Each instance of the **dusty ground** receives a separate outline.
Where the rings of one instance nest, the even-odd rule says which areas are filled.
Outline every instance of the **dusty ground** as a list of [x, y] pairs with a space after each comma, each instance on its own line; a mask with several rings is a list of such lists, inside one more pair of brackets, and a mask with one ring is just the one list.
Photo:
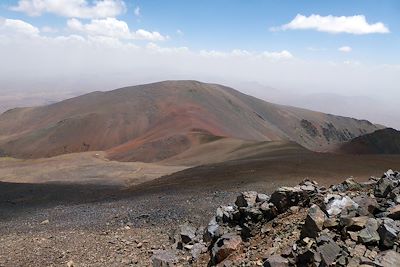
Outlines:
[[[251, 190], [270, 193], [277, 187], [283, 185], [294, 185], [306, 177], [314, 179], [323, 185], [333, 184], [350, 176], [366, 181], [371, 175], [379, 175], [388, 168], [400, 169], [400, 156], [334, 156], [316, 155], [310, 156], [279, 158], [250, 159], [210, 165], [185, 170], [172, 175], [136, 186], [127, 190], [116, 185], [72, 184], [53, 183], [49, 184], [28, 184], [0, 183], [0, 266], [67, 266], [67, 262], [72, 261], [78, 266], [149, 266], [152, 251], [169, 245], [168, 237], [170, 232], [185, 221], [190, 221], [205, 225], [218, 205], [232, 203], [240, 191]], [[251, 258], [257, 260], [258, 254]], [[185, 255], [181, 255], [182, 261]]]
[[26, 160], [0, 157], [0, 180], [4, 182], [33, 183], [67, 183], [77, 183], [110, 185], [131, 186], [185, 169], [187, 167], [175, 166], [164, 166], [150, 163], [132, 162], [120, 162], [107, 160], [104, 152], [85, 152], [83, 153], [76, 153], [63, 155], [50, 158], [34, 159]]

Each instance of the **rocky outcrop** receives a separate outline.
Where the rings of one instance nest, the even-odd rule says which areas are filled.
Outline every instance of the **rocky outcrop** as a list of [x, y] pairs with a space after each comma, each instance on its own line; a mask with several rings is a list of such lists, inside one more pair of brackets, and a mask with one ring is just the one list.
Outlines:
[[[215, 266], [400, 266], [400, 194], [400, 173], [389, 170], [379, 179], [373, 177], [367, 182], [359, 183], [352, 179], [347, 179], [343, 183], [326, 188], [318, 186], [316, 182], [306, 180], [294, 187], [280, 187], [270, 196], [252, 191], [240, 193], [234, 204], [218, 207], [216, 214], [202, 232], [187, 225], [181, 227], [180, 248], [185, 249], [185, 244], [192, 244], [186, 249], [197, 255], [191, 258], [191, 264]], [[198, 261], [200, 257], [204, 262]]]

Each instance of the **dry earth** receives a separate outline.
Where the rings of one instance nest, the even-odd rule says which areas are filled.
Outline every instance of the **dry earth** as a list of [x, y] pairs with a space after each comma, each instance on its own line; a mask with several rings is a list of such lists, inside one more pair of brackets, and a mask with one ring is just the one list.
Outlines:
[[106, 158], [104, 152], [87, 152], [83, 153], [76, 153], [47, 158], [27, 160], [8, 158], [0, 158], [0, 180], [4, 182], [31, 183], [79, 183], [108, 185], [131, 186], [185, 169], [187, 167], [175, 166], [163, 166], [158, 164], [135, 162], [123, 162], [111, 161]]
[[[219, 205], [233, 202], [239, 192], [249, 190], [270, 193], [278, 186], [287, 185], [295, 185], [306, 177], [314, 179], [322, 185], [329, 185], [353, 176], [360, 180], [366, 180], [372, 175], [378, 176], [389, 168], [400, 169], [400, 156], [353, 156], [312, 154], [282, 157], [278, 156], [221, 163], [192, 168], [127, 189], [115, 185], [75, 184], [52, 183], [30, 184], [0, 183], [0, 266], [65, 266], [73, 261], [76, 266], [149, 266], [152, 250], [169, 246], [169, 233], [185, 221], [189, 221], [204, 225], [209, 219]], [[79, 165], [84, 170], [84, 163], [76, 165], [75, 173], [79, 175]], [[23, 164], [19, 161], [7, 160], [13, 164]], [[100, 168], [102, 164], [93, 164], [93, 169]], [[46, 166], [50, 166], [51, 159], [47, 159]], [[114, 169], [103, 168], [113, 174]], [[186, 255], [181, 254], [182, 262]], [[74, 163], [85, 162], [81, 159]], [[115, 164], [103, 161], [103, 164]], [[55, 173], [62, 176], [63, 172]]]

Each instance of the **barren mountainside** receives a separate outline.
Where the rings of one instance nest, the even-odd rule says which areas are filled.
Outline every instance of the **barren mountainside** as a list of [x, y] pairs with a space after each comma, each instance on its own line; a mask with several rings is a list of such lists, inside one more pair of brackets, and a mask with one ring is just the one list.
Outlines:
[[0, 154], [23, 158], [31, 158], [46, 157], [74, 152], [89, 151], [107, 151], [110, 158], [123, 161], [161, 161], [175, 156], [194, 147], [224, 138], [252, 141], [293, 141], [308, 149], [318, 151], [329, 151], [333, 147], [361, 135], [373, 132], [381, 127], [367, 121], [321, 113], [303, 109], [269, 103], [241, 93], [231, 88], [215, 84], [208, 84], [195, 81], [167, 81], [157, 83], [128, 87], [106, 92], [94, 92], [46, 106], [10, 110], [0, 115]]
[[378, 130], [372, 133], [357, 137], [350, 141], [344, 144], [340, 148], [341, 152], [353, 154], [400, 154], [400, 132], [394, 129], [388, 128], [384, 129]]

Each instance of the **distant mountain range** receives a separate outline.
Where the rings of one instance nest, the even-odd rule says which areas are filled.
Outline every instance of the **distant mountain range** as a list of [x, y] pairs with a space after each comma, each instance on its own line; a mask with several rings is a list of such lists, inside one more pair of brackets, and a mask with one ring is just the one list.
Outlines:
[[339, 146], [356, 137], [370, 133], [383, 128], [368, 121], [322, 113], [304, 109], [270, 103], [244, 94], [231, 88], [216, 84], [208, 84], [195, 81], [165, 81], [156, 83], [123, 88], [106, 92], [94, 92], [49, 105], [38, 107], [12, 109], [0, 115], [0, 154], [21, 158], [30, 158], [47, 157], [68, 153], [87, 151], [106, 151], [109, 158], [122, 161], [141, 161], [150, 162], [166, 160], [172, 158], [177, 159], [177, 155], [192, 150], [203, 145], [218, 141], [225, 147], [231, 143], [225, 140], [242, 140], [233, 142], [237, 145], [241, 142], [257, 147], [256, 142], [276, 141], [297, 144], [307, 149], [315, 151], [334, 151]]

